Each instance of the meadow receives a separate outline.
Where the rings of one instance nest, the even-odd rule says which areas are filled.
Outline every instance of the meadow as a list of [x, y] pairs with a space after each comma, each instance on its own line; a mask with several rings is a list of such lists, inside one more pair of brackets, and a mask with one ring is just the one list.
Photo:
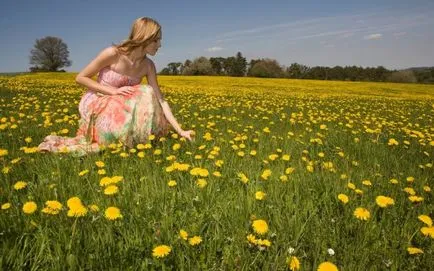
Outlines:
[[430, 270], [434, 265], [433, 189], [434, 185], [434, 85], [217, 77], [159, 76], [159, 84], [176, 117], [184, 129], [192, 129], [196, 132], [195, 141], [187, 142], [171, 132], [167, 137], [141, 144], [131, 149], [115, 143], [108, 146], [100, 153], [77, 158], [66, 150], [60, 154], [38, 153], [36, 146], [49, 134], [73, 136], [78, 126], [78, 101], [85, 90], [76, 84], [72, 73], [0, 76], [0, 267], [5, 270], [319, 270]]

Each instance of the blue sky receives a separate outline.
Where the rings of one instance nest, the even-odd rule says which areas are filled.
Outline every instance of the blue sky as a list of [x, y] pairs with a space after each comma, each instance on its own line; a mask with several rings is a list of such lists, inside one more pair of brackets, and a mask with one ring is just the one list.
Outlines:
[[430, 0], [324, 1], [237, 0], [227, 1], [208, 1], [200, 0], [188, 1], [104, 0], [51, 1], [45, 0], [31, 1], [7, 0], [0, 3], [0, 72], [13, 72], [26, 71], [30, 66], [28, 57], [36, 39], [51, 35], [62, 38], [67, 44], [73, 64], [67, 71], [80, 71], [102, 49], [127, 37], [132, 23], [137, 17], [147, 16], [158, 20], [163, 28], [162, 47], [153, 59], [159, 71], [170, 62], [181, 62], [201, 56], [212, 57], [223, 57], [234, 56], [239, 50], [247, 59], [268, 58], [276, 59], [282, 65], [288, 66], [295, 62], [311, 66], [355, 65], [364, 67], [381, 65], [391, 69], [396, 69], [419, 66], [434, 66], [434, 1]]

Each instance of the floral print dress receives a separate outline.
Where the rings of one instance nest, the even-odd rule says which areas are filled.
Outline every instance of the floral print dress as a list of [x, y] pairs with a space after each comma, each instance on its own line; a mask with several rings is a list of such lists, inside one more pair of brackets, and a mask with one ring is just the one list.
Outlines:
[[169, 132], [170, 126], [156, 97], [152, 87], [144, 84], [140, 84], [141, 80], [137, 78], [120, 74], [106, 66], [99, 72], [97, 81], [101, 84], [119, 88], [123, 86], [132, 86], [134, 90], [133, 94], [129, 96], [115, 95], [105, 95], [89, 90], [83, 95], [79, 104], [79, 111], [80, 115], [79, 128], [75, 137], [71, 138], [50, 135], [46, 137], [42, 143], [38, 147], [40, 151], [53, 152], [69, 152], [79, 155], [83, 155], [93, 152], [98, 152], [101, 146], [119, 142], [129, 147], [133, 147], [137, 144], [146, 142], [150, 134], [160, 137], [164, 136]]

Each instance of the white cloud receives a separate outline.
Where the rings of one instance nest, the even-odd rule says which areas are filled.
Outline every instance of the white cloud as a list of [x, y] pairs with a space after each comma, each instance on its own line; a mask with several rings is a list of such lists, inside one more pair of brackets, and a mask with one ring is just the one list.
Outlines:
[[365, 40], [371, 40], [378, 39], [382, 38], [383, 35], [378, 33], [374, 34], [372, 34], [365, 36], [364, 37]]
[[213, 47], [206, 49], [206, 51], [211, 52], [215, 52], [223, 50], [223, 48], [221, 47], [216, 47], [218, 46], [214, 47]]
[[396, 37], [405, 35], [408, 33], [406, 32], [400, 32], [392, 34]]

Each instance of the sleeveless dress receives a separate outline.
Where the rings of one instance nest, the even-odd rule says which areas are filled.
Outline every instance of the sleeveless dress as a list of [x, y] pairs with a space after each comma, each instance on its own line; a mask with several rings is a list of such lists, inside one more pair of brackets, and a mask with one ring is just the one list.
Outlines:
[[117, 95], [104, 95], [95, 91], [89, 90], [83, 95], [79, 104], [79, 111], [80, 115], [79, 128], [75, 137], [71, 138], [51, 135], [46, 137], [42, 143], [38, 146], [40, 152], [68, 152], [79, 156], [94, 152], [100, 151], [102, 145], [107, 145], [113, 143], [121, 143], [129, 147], [133, 147], [137, 144], [146, 142], [150, 134], [154, 135], [158, 138], [168, 134], [170, 126], [156, 97], [152, 87], [144, 84], [140, 84], [141, 79], [120, 74], [106, 66], [99, 72], [97, 81], [101, 84], [111, 86], [117, 88], [124, 86], [132, 86], [134, 90], [133, 94], [129, 96]]

